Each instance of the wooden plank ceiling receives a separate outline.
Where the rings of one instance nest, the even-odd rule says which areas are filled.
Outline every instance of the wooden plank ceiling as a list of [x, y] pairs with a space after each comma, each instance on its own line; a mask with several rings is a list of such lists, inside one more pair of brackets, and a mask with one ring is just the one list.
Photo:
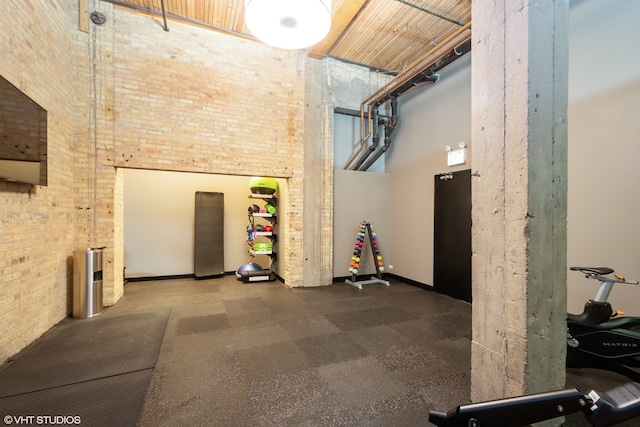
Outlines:
[[[327, 37], [321, 42], [307, 49], [308, 55], [315, 58], [329, 56], [375, 69], [396, 73], [401, 72], [419, 58], [436, 47], [439, 43], [471, 20], [471, 0], [332, 0], [332, 28]], [[161, 17], [163, 4], [170, 31], [171, 20], [177, 19], [240, 37], [254, 38], [246, 27], [243, 20], [245, 0], [102, 0]]]

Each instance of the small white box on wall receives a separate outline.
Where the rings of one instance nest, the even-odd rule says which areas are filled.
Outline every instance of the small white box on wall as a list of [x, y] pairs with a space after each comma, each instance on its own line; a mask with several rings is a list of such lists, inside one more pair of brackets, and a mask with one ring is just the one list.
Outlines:
[[465, 164], [467, 163], [466, 143], [461, 142], [458, 144], [460, 148], [456, 150], [451, 150], [451, 146], [447, 146], [446, 148], [448, 156], [447, 157], [447, 166], [453, 166]]

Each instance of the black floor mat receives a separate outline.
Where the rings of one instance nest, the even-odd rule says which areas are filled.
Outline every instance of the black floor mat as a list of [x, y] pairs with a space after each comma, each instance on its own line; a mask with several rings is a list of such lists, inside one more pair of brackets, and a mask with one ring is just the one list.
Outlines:
[[104, 315], [86, 319], [66, 319], [55, 327], [31, 348], [0, 373], [0, 397], [8, 396], [82, 382], [155, 367], [156, 362], [167, 321], [169, 310], [148, 311], [112, 316]]
[[[13, 416], [38, 414], [51, 416], [65, 414], [83, 416], [82, 423], [95, 415], [101, 423], [88, 425], [132, 425], [128, 423], [102, 423], [110, 417], [96, 415], [105, 412], [99, 408], [106, 404], [123, 419], [137, 418], [142, 409], [147, 388], [158, 357], [170, 309], [164, 309], [109, 316], [105, 315], [86, 319], [66, 319], [50, 331], [10, 365], [0, 372], [0, 414]], [[122, 410], [131, 406], [131, 410]]]
[[65, 425], [106, 426], [135, 426], [140, 418], [147, 390], [153, 373], [153, 368], [130, 373], [28, 393], [2, 398], [0, 398], [0, 414], [7, 425], [23, 423], [29, 425]]

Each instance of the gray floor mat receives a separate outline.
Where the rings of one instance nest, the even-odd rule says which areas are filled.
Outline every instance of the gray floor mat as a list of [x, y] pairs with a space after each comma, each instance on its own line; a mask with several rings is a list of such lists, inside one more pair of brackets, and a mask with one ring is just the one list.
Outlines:
[[66, 319], [55, 327], [0, 373], [0, 397], [6, 397], [114, 376], [152, 368], [156, 364], [170, 309], [136, 312], [119, 315], [103, 315], [86, 319]]

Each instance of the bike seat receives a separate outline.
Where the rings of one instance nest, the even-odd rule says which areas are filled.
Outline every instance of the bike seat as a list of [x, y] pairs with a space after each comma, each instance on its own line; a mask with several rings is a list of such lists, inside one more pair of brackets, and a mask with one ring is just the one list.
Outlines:
[[611, 268], [607, 267], [570, 267], [570, 270], [574, 271], [578, 271], [582, 272], [586, 274], [605, 275], [613, 273], [615, 271]]
[[596, 317], [583, 313], [579, 315], [569, 313], [567, 316], [567, 321], [571, 323], [592, 326], [598, 325], [603, 323], [608, 322], [611, 316], [604, 314], [600, 317]]

